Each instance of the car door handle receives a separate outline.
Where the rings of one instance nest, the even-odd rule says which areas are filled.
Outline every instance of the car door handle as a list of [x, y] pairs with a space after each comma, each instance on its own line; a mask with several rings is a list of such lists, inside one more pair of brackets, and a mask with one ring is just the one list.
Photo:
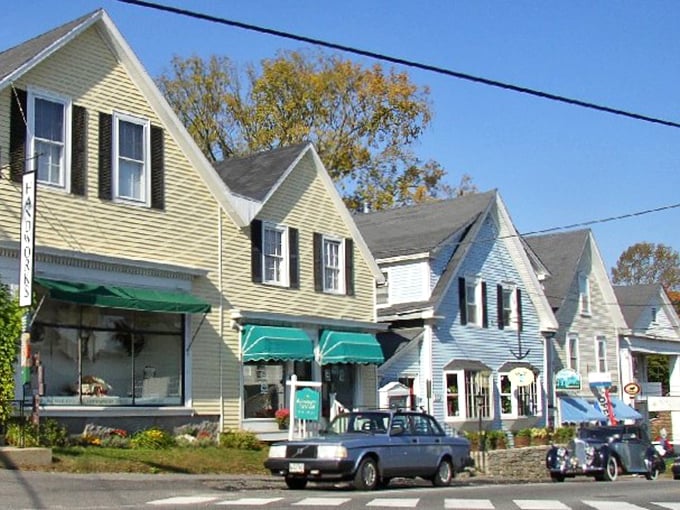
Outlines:
[[413, 442], [411, 443], [416, 443], [416, 444], [418, 443], [418, 439], [417, 438], [413, 438], [411, 441]]

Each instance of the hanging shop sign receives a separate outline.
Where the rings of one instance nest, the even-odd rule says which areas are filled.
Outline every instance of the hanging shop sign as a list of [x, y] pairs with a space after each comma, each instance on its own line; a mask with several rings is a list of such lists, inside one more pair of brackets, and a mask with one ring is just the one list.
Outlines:
[[558, 371], [555, 377], [556, 390], [581, 390], [581, 378], [578, 372], [569, 368], [565, 368]]
[[532, 370], [526, 367], [516, 367], [509, 372], [508, 375], [509, 380], [517, 387], [525, 387], [531, 385], [535, 380], [535, 376]]
[[24, 307], [32, 305], [32, 293], [34, 266], [34, 245], [35, 223], [36, 178], [36, 171], [24, 173], [22, 180], [22, 185], [20, 239], [20, 256], [19, 291], [19, 306]]
[[641, 388], [639, 384], [635, 382], [631, 382], [627, 384], [626, 384], [623, 389], [625, 393], [631, 396], [635, 396], [639, 394], [641, 390]]

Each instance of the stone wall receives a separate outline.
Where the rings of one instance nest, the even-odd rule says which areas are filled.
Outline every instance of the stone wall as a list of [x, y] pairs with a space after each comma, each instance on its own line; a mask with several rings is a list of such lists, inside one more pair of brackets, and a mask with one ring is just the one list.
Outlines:
[[528, 447], [492, 450], [484, 453], [484, 457], [478, 452], [472, 452], [475, 463], [476, 471], [492, 477], [531, 481], [547, 481], [551, 479], [545, 466], [545, 459], [549, 446], [534, 446]]

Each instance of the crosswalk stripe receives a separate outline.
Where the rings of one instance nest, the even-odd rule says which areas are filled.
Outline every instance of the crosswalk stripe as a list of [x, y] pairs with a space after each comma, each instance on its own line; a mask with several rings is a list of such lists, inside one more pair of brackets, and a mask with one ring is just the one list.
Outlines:
[[419, 498], [405, 498], [401, 499], [383, 498], [376, 498], [369, 502], [368, 502], [366, 506], [393, 507], [391, 508], [415, 508], [419, 502]]
[[514, 500], [514, 502], [520, 509], [525, 510], [570, 510], [570, 507], [559, 501], [555, 500]]
[[680, 510], [680, 503], [676, 503], [656, 502], [652, 502], [652, 504], [666, 508], [670, 510]]
[[283, 499], [282, 497], [275, 497], [271, 498], [243, 498], [232, 500], [226, 500], [216, 503], [216, 505], [225, 505], [223, 506], [232, 505], [255, 506], [260, 506], [279, 501]]
[[343, 504], [351, 500], [351, 498], [329, 498], [315, 497], [306, 498], [293, 504], [293, 505], [308, 506], [338, 506]]
[[176, 497], [171, 497], [147, 502], [147, 504], [152, 505], [187, 505], [207, 503], [212, 502], [219, 498], [215, 496], [178, 496]]
[[584, 500], [583, 503], [594, 508], [598, 510], [648, 510], [644, 507], [621, 501], [600, 501]]
[[445, 508], [450, 509], [479, 510], [494, 510], [494, 505], [490, 500], [486, 499], [448, 499], [448, 497], [445, 501]]

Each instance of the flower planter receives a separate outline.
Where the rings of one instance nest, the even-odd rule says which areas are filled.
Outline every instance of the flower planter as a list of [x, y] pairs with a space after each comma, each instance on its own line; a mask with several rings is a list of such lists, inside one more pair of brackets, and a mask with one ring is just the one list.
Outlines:
[[520, 436], [516, 436], [514, 439], [514, 443], [515, 447], [525, 447], [530, 446], [531, 439], [530, 437]]

